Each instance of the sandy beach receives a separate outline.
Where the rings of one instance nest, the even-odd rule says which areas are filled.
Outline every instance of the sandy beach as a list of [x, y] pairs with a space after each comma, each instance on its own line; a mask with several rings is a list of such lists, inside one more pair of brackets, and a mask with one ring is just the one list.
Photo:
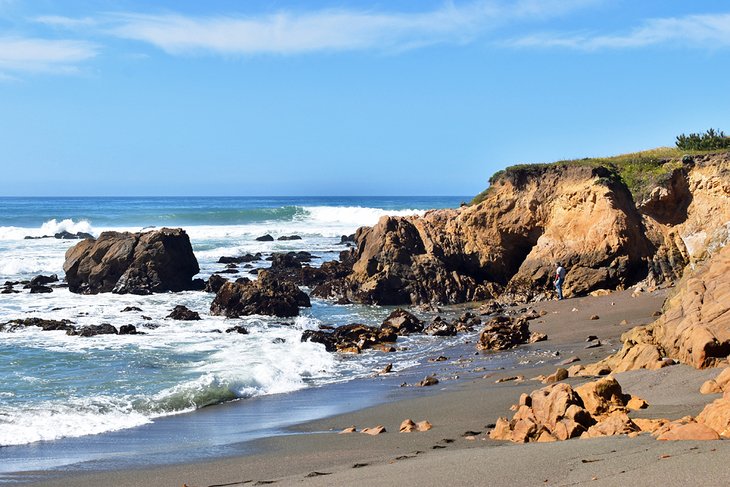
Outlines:
[[[146, 469], [105, 472], [29, 474], [29, 478], [42, 480], [32, 485], [57, 486], [204, 486], [277, 484], [282, 485], [579, 485], [686, 485], [690, 482], [708, 485], [724, 485], [730, 449], [726, 442], [660, 442], [645, 433], [633, 439], [623, 436], [587, 440], [575, 439], [558, 443], [517, 445], [488, 439], [485, 434], [498, 417], [510, 415], [509, 407], [524, 393], [541, 387], [532, 377], [553, 372], [560, 361], [575, 355], [582, 363], [591, 363], [620, 347], [619, 334], [636, 325], [654, 321], [652, 315], [662, 307], [667, 289], [632, 297], [629, 290], [605, 296], [536, 303], [534, 308], [548, 313], [531, 323], [531, 330], [548, 333], [549, 341], [525, 346], [550, 350], [552, 359], [523, 364], [523, 369], [489, 373], [477, 380], [445, 382], [436, 386], [439, 391], [419, 397], [413, 397], [298, 425], [287, 435], [253, 441], [249, 455], [203, 462]], [[663, 417], [674, 419], [697, 412], [718, 396], [698, 394], [701, 383], [717, 374], [715, 369], [697, 370], [682, 364], [654, 371], [633, 371], [615, 375], [626, 392], [646, 399], [650, 408], [632, 413], [633, 417]], [[428, 420], [434, 427], [428, 432], [398, 433], [399, 424], [407, 417], [415, 421]], [[337, 433], [353, 424], [359, 429], [383, 424], [388, 432], [375, 436]], [[603, 346], [586, 349], [586, 337], [596, 335]], [[527, 380], [496, 383], [499, 378], [523, 374]], [[570, 378], [569, 384], [585, 383], [588, 378]]]

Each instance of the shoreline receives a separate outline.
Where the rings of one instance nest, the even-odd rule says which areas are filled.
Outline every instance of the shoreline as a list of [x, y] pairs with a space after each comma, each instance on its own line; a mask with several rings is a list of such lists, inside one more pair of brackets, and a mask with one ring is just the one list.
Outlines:
[[[581, 363], [596, 361], [620, 347], [619, 334], [637, 325], [653, 321], [652, 314], [661, 307], [666, 290], [633, 297], [628, 290], [605, 296], [536, 303], [532, 307], [548, 311], [545, 316], [530, 323], [531, 330], [548, 333], [549, 341], [520, 347], [516, 350], [548, 349], [559, 354], [543, 361], [533, 358], [514, 370], [499, 370], [486, 373], [484, 377], [441, 383], [435, 393], [416, 394], [395, 392], [383, 403], [290, 426], [284, 434], [246, 442], [247, 451], [236, 456], [172, 465], [83, 473], [71, 471], [29, 472], [14, 478], [18, 481], [48, 486], [73, 485], [174, 485], [203, 486], [229, 484], [242, 485], [273, 481], [280, 485], [339, 485], [376, 479], [380, 485], [400, 485], [407, 484], [436, 485], [444, 471], [458, 485], [474, 483], [485, 461], [490, 465], [489, 474], [480, 481], [492, 485], [537, 481], [535, 474], [515, 473], [510, 462], [541, 461], [546, 465], [538, 471], [551, 485], [589, 481], [595, 476], [610, 484], [621, 476], [620, 459], [625, 457], [632, 464], [631, 475], [641, 475], [644, 486], [663, 477], [662, 485], [675, 485], [682, 477], [667, 474], [680, 467], [690, 453], [703, 452], [728, 454], [727, 442], [659, 442], [645, 435], [635, 438], [576, 439], [547, 445], [516, 445], [485, 439], [486, 425], [505, 415], [521, 394], [542, 387], [530, 377], [553, 372], [557, 363], [571, 355], [581, 357]], [[717, 374], [715, 369], [697, 370], [680, 364], [656, 371], [633, 371], [616, 375], [625, 391], [647, 399], [650, 407], [634, 415], [675, 418], [696, 413], [716, 396], [700, 396], [699, 387], [703, 381]], [[398, 434], [398, 426], [406, 417], [416, 421], [427, 420], [434, 425], [430, 432]], [[383, 424], [388, 432], [374, 437], [358, 433], [342, 435], [335, 434], [347, 426], [371, 427]], [[724, 464], [710, 455], [702, 459], [706, 468], [696, 474], [706, 476], [711, 486], [713, 477]], [[588, 334], [596, 334], [603, 344], [600, 348], [585, 349], [585, 339]], [[523, 373], [528, 380], [494, 383], [498, 378], [511, 375]], [[569, 455], [570, 468], [563, 473], [565, 455]], [[585, 382], [587, 378], [570, 378], [569, 384]], [[577, 463], [579, 456], [601, 458]], [[588, 319], [593, 313], [600, 316], [598, 320]], [[628, 453], [616, 455], [617, 447]], [[624, 318], [629, 324], [618, 325]]]

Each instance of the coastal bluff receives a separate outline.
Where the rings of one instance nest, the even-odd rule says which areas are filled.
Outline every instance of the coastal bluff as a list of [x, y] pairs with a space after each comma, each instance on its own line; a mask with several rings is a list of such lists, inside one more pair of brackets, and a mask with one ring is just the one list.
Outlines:
[[97, 239], [85, 239], [69, 249], [66, 253], [63, 267], [70, 291], [75, 293], [90, 294], [109, 292], [120, 294], [148, 294], [160, 292], [189, 290], [198, 288], [192, 278], [199, 272], [199, 266], [187, 234], [184, 230], [163, 228], [158, 230], [137, 233], [123, 232], [102, 232]]
[[705, 261], [727, 242], [730, 229], [730, 152], [669, 158], [657, 163], [663, 174], [639, 188], [630, 188], [616, 165], [577, 161], [509, 168], [493, 176], [490, 188], [473, 204], [456, 209], [432, 210], [422, 216], [384, 217], [374, 226], [357, 229], [352, 271], [336, 287], [341, 295], [354, 302], [388, 305], [432, 303], [456, 303], [493, 298], [508, 302], [525, 302], [553, 297], [551, 282], [556, 262], [562, 262], [570, 271], [564, 289], [568, 295], [584, 295], [600, 289], [624, 289], [641, 281], [650, 286], [678, 280], [686, 268]]

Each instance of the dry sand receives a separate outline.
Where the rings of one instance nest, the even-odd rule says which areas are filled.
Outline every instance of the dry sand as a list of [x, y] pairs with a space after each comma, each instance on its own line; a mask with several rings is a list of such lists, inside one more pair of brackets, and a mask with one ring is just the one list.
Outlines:
[[[494, 383], [501, 376], [515, 375], [515, 370], [489, 374], [486, 378], [447, 385], [438, 394], [406, 399], [299, 425], [290, 435], [254, 441], [258, 453], [242, 457], [141, 470], [95, 473], [51, 479], [38, 484], [48, 486], [223, 486], [276, 484], [281, 485], [420, 485], [615, 485], [674, 486], [694, 484], [726, 486], [730, 477], [730, 442], [660, 442], [645, 434], [636, 438], [618, 437], [584, 440], [576, 439], [557, 443], [519, 445], [489, 440], [484, 434], [499, 416], [511, 416], [509, 408], [523, 392], [529, 392], [543, 385], [535, 381]], [[601, 297], [590, 297], [535, 304], [535, 309], [548, 311], [545, 316], [531, 322], [531, 329], [549, 334], [549, 341], [526, 347], [548, 349], [559, 354], [542, 364], [526, 364], [522, 373], [528, 378], [554, 371], [559, 361], [575, 354], [585, 363], [599, 359], [620, 347], [619, 335], [635, 325], [653, 321], [652, 314], [662, 307], [664, 290], [635, 298], [627, 291]], [[701, 396], [698, 391], [702, 382], [718, 373], [714, 370], [699, 371], [682, 365], [655, 371], [634, 371], [616, 375], [625, 391], [648, 400], [650, 407], [634, 416], [677, 418], [698, 412], [717, 396]], [[398, 433], [399, 424], [406, 418], [431, 421], [433, 429], [427, 432]], [[348, 426], [370, 427], [383, 424], [388, 432], [374, 437], [358, 433], [339, 435], [339, 431]], [[585, 349], [587, 336], [596, 334], [604, 345], [598, 348]], [[572, 385], [588, 379], [568, 379]]]

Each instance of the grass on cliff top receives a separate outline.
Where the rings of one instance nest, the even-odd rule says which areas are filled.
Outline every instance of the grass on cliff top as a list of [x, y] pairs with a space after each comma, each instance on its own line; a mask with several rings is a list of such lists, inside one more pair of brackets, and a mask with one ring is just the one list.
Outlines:
[[689, 151], [671, 147], [662, 147], [655, 149], [603, 158], [587, 158], [572, 160], [562, 160], [551, 163], [514, 165], [497, 172], [489, 179], [490, 187], [475, 196], [469, 204], [477, 204], [486, 199], [492, 186], [498, 181], [504, 178], [515, 179], [519, 176], [536, 177], [543, 173], [546, 168], [557, 166], [573, 166], [604, 167], [610, 170], [616, 179], [620, 179], [628, 188], [631, 192], [635, 201], [641, 201], [653, 187], [666, 181], [675, 169], [682, 167], [682, 157], [714, 153], [718, 151]]

